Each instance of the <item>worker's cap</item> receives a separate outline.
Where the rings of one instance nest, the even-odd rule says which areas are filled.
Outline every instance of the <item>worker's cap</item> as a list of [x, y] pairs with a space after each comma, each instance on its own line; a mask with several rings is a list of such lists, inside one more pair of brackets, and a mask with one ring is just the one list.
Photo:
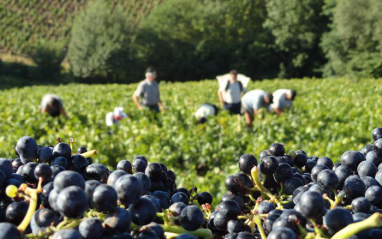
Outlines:
[[121, 118], [126, 118], [127, 116], [123, 111], [123, 107], [115, 107], [114, 111], [114, 115], [117, 117], [123, 119]]

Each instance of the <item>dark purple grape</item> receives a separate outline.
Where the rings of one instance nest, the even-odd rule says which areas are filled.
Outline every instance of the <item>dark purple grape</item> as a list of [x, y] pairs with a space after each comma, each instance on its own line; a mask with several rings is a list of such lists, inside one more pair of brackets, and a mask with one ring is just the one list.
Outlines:
[[269, 175], [273, 174], [276, 170], [278, 168], [279, 164], [277, 160], [274, 156], [266, 156], [268, 157], [264, 157], [262, 161], [261, 161], [259, 165], [259, 169], [262, 174]]
[[23, 136], [18, 141], [17, 140], [16, 151], [20, 157], [20, 161], [21, 160], [23, 164], [25, 164], [32, 161], [37, 159], [37, 156], [38, 146], [35, 140], [32, 138], [28, 136]]
[[363, 159], [362, 157], [363, 155], [357, 151], [346, 151], [341, 157], [341, 161], [342, 165], [348, 166], [350, 168], [355, 171]]
[[69, 162], [68, 164], [68, 160], [65, 157], [59, 156], [55, 158], [54, 158], [52, 162], [51, 161], [51, 166], [58, 165], [64, 167], [65, 169], [68, 168]]
[[366, 161], [369, 162], [373, 163], [377, 168], [382, 162], [382, 156], [378, 155], [377, 154], [375, 151], [371, 151], [367, 153], [365, 157], [366, 157]]
[[275, 208], [274, 204], [268, 201], [263, 201], [258, 205], [257, 212], [258, 210], [258, 214], [267, 214], [273, 210], [275, 209]]
[[135, 173], [137, 172], [141, 172], [145, 173], [145, 170], [147, 166], [147, 161], [144, 161], [144, 160], [140, 158], [137, 158], [133, 160], [132, 167]]
[[175, 239], [197, 239], [199, 238], [190, 234], [184, 233], [182, 233], [177, 236], [173, 238]]
[[146, 192], [150, 191], [151, 187], [151, 181], [149, 177], [145, 174], [141, 172], [138, 172], [133, 175], [138, 178], [141, 182], [144, 190]]
[[271, 152], [270, 154], [269, 150], [264, 150], [260, 152], [259, 157], [260, 161], [262, 161], [265, 157], [270, 156], [271, 156]]
[[64, 157], [69, 161], [72, 155], [71, 149], [69, 145], [66, 143], [62, 142], [55, 145], [55, 146], [53, 150], [53, 158], [60, 156]]
[[338, 178], [336, 174], [332, 171], [329, 169], [325, 169], [318, 174], [317, 179], [317, 183], [322, 189], [327, 190], [332, 190], [337, 188], [338, 184]]
[[304, 185], [304, 182], [300, 179], [296, 177], [294, 177], [287, 179], [284, 183], [284, 194], [288, 195], [292, 195], [296, 188], [297, 189], [299, 187]]
[[0, 225], [0, 238], [9, 239], [20, 239], [21, 237], [20, 233], [15, 225], [12, 224], [7, 222], [1, 222]]
[[53, 234], [52, 239], [61, 239], [65, 238], [76, 239], [82, 239], [82, 238], [78, 231], [77, 231], [73, 229], [62, 229], [57, 231]]
[[256, 239], [256, 238], [252, 233], [246, 231], [242, 232], [238, 233], [238, 234], [236, 238], [237, 239]]
[[362, 197], [365, 195], [366, 187], [362, 180], [356, 176], [349, 176], [345, 181], [343, 189], [346, 194], [350, 199], [354, 199], [358, 197]]
[[[35, 175], [34, 172], [37, 165], [37, 163], [33, 162], [29, 162], [23, 166], [22, 174], [21, 174], [25, 180], [26, 181], [30, 183], [37, 183], [38, 181], [38, 180]], [[0, 172], [2, 172], [1, 170]]]
[[156, 211], [157, 213], [156, 206], [149, 199], [145, 198], [142, 197], [132, 204], [129, 208], [129, 212], [131, 216], [132, 220], [133, 223], [139, 226], [142, 226], [148, 224], [153, 221], [156, 217]]
[[229, 233], [236, 233], [245, 232], [243, 231], [251, 232], [251, 228], [247, 225], [241, 220], [237, 219], [233, 219], [233, 220], [228, 221], [227, 225], [227, 229]]
[[312, 160], [307, 160], [307, 162], [305, 166], [305, 170], [307, 173], [311, 173], [311, 169], [312, 170], [315, 165], [316, 167], [316, 162]]
[[375, 180], [380, 184], [378, 185], [382, 185], [382, 170], [378, 170], [377, 173], [376, 172], [374, 179], [375, 177]]
[[227, 200], [222, 202], [219, 204], [218, 210], [220, 214], [227, 217], [231, 219], [234, 218], [235, 218], [239, 215], [241, 211], [239, 206], [235, 201], [231, 200]]
[[267, 239], [297, 239], [297, 237], [294, 231], [289, 228], [285, 227], [279, 227], [272, 230], [267, 237]]
[[179, 216], [181, 212], [187, 205], [181, 202], [176, 202], [178, 203], [173, 203], [169, 208], [169, 209], [174, 216], [177, 217]]
[[34, 213], [30, 223], [31, 228], [33, 233], [36, 234], [41, 231], [43, 231], [48, 227], [52, 225], [56, 226], [59, 222], [59, 216], [55, 211], [45, 208], [43, 209], [39, 209]]
[[242, 197], [240, 196], [229, 193], [226, 194], [222, 196], [224, 197], [222, 197], [221, 202], [227, 201], [228, 200], [232, 200], [236, 202], [239, 206], [239, 208], [243, 208], [244, 206], [244, 202]]
[[[108, 168], [104, 165], [99, 163], [95, 163], [86, 167], [85, 172], [86, 173], [84, 173], [87, 178], [97, 180], [101, 182], [102, 183], [107, 183], [108, 178], [110, 174], [110, 172]], [[84, 157], [83, 159], [85, 159]]]
[[361, 179], [364, 183], [366, 187], [366, 189], [372, 186], [379, 186], [378, 182], [373, 178], [369, 176], [364, 176], [366, 177], [361, 177]]
[[105, 228], [105, 232], [111, 234], [119, 234], [123, 232], [131, 230], [130, 229], [131, 221], [131, 217], [130, 213], [126, 210], [122, 208], [117, 207], [113, 212], [106, 215], [106, 219], [104, 221]]
[[98, 211], [106, 213], [113, 211], [116, 208], [117, 204], [118, 196], [114, 188], [108, 185], [101, 184], [95, 188], [93, 193], [92, 196], [92, 206]]
[[361, 177], [367, 176], [374, 177], [377, 172], [378, 171], [376, 166], [372, 163], [367, 161], [364, 161], [360, 163], [357, 168], [358, 175]]
[[85, 211], [88, 207], [88, 199], [86, 194], [84, 190], [81, 188], [77, 186], [70, 186], [65, 188], [59, 193], [59, 194], [57, 198], [57, 208], [61, 215], [64, 216], [71, 218], [78, 218], [82, 217]]
[[4, 158], [0, 158], [0, 170], [4, 172], [7, 178], [10, 178], [12, 176], [13, 170], [12, 164], [11, 161], [8, 160]]
[[350, 177], [348, 176], [352, 175], [352, 170], [348, 167], [344, 165], [340, 165], [335, 169], [335, 173], [337, 176], [339, 185], [343, 185], [347, 177]]
[[145, 174], [152, 180], [160, 180], [161, 176], [162, 170], [161, 166], [157, 163], [152, 163], [148, 164], [145, 170]]
[[230, 191], [235, 194], [240, 195], [244, 195], [248, 190], [248, 189], [243, 178], [237, 175], [230, 175], [226, 177], [225, 181], [225, 185], [226, 189]]
[[326, 169], [330, 169], [327, 166], [323, 165], [317, 165], [313, 167], [311, 173], [312, 180], [315, 182], [317, 182], [317, 177], [320, 172]]
[[40, 164], [39, 164], [35, 167], [34, 174], [37, 179], [41, 177], [42, 179], [43, 177], [43, 182], [45, 182], [51, 179], [53, 173], [51, 167], [47, 164], [42, 163]]
[[279, 143], [274, 143], [270, 146], [269, 151], [272, 154], [270, 155], [277, 156], [283, 156], [285, 154], [285, 150], [284, 145], [283, 145]]
[[359, 197], [355, 199], [354, 199], [351, 204], [352, 205], [352, 209], [354, 213], [361, 212], [365, 213], [369, 213], [370, 212], [371, 204], [369, 200], [367, 198], [363, 197]]
[[306, 154], [302, 153], [297, 153], [297, 150], [296, 153], [296, 157], [294, 159], [294, 163], [297, 167], [301, 168], [304, 167], [307, 161], [307, 157]]
[[251, 154], [243, 154], [239, 159], [238, 165], [241, 171], [247, 174], [251, 174], [251, 169], [255, 166], [257, 166], [257, 160], [255, 156]]
[[19, 225], [21, 223], [25, 216], [28, 210], [29, 204], [26, 202], [23, 201], [19, 202], [14, 202], [8, 205], [7, 209], [6, 210], [6, 217], [7, 221], [15, 225]]
[[151, 195], [158, 199], [160, 203], [161, 209], [167, 209], [169, 208], [171, 204], [170, 202], [170, 198], [168, 194], [162, 191], [156, 191]]
[[77, 151], [77, 154], [82, 154], [86, 152], [87, 152], [87, 148], [84, 146], [80, 146]]
[[148, 225], [148, 229], [149, 229], [155, 232], [155, 233], [159, 239], [166, 239], [165, 234], [165, 232], [163, 228], [158, 224], [154, 222], [153, 222]]
[[209, 203], [207, 204], [212, 204], [213, 198], [213, 196], [208, 192], [202, 192], [198, 194], [197, 200], [200, 205], [206, 204]]
[[187, 195], [181, 192], [176, 192], [178, 193], [173, 194], [171, 198], [171, 203], [182, 202], [186, 204], [187, 206], [189, 203], [189, 199]]
[[369, 152], [374, 151], [374, 147], [373, 144], [368, 144], [366, 145], [359, 151], [366, 157]]
[[323, 222], [326, 228], [327, 228], [330, 235], [333, 235], [340, 230], [350, 224], [353, 223], [353, 219], [351, 213], [347, 210], [343, 208], [339, 207], [330, 210], [325, 214]]
[[143, 188], [140, 180], [136, 177], [132, 175], [128, 174], [127, 174], [118, 178], [116, 182], [114, 183], [114, 187], [118, 195], [118, 200], [126, 206], [135, 202], [136, 201], [142, 196], [143, 192]]
[[116, 182], [118, 178], [122, 176], [128, 174], [123, 170], [116, 170], [112, 172], [109, 176], [107, 180], [107, 184], [114, 187], [114, 183]]
[[375, 141], [381, 138], [382, 138], [382, 128], [375, 128], [374, 130], [373, 128], [372, 135], [372, 139]]
[[192, 206], [187, 206], [187, 207], [183, 209], [180, 215], [180, 223], [183, 228], [189, 231], [193, 231], [201, 227], [203, 223], [204, 219], [203, 212], [197, 206], [191, 205]]
[[[72, 170], [78, 172], [83, 173], [89, 164], [87, 159], [81, 155], [73, 155], [70, 159], [69, 167], [71, 171]], [[93, 164], [91, 165], [96, 165], [94, 164]]]
[[54, 210], [56, 211], [58, 210], [57, 205], [57, 201], [58, 195], [59, 195], [57, 191], [53, 189], [53, 190], [50, 191], [48, 199], [50, 207]]
[[305, 191], [300, 198], [299, 203], [301, 209], [301, 213], [306, 217], [311, 218], [315, 218], [320, 215], [324, 208], [324, 201], [323, 197], [319, 193], [312, 191]]
[[59, 193], [65, 188], [69, 186], [77, 186], [81, 188], [81, 189], [85, 189], [85, 181], [82, 175], [76, 172], [72, 171], [62, 171], [64, 172], [60, 172], [55, 178], [53, 184], [54, 182], [54, 189]]
[[382, 188], [379, 186], [372, 186], [368, 188], [365, 193], [365, 197], [369, 202], [375, 206], [380, 208], [382, 205]]
[[80, 223], [79, 227], [79, 231], [81, 235], [84, 239], [102, 239], [103, 229], [101, 221], [96, 218], [86, 218]]
[[288, 179], [293, 177], [293, 173], [292, 168], [289, 164], [285, 163], [281, 163], [277, 168], [273, 174], [275, 181], [279, 183], [284, 182]]
[[176, 179], [176, 175], [175, 174], [172, 170], [168, 170], [167, 173], [168, 177], [174, 181], [175, 183]]
[[43, 147], [38, 150], [38, 154], [39, 162], [45, 163], [49, 163], [52, 161], [53, 155], [52, 157], [53, 150], [51, 148], [47, 147]]
[[124, 170], [126, 173], [131, 174], [132, 174], [132, 166], [130, 162], [126, 160], [121, 160], [117, 165], [117, 169], [122, 170]]
[[88, 198], [88, 203], [89, 207], [92, 207], [92, 196], [95, 189], [97, 187], [102, 184], [99, 181], [95, 180], [89, 180], [85, 182], [85, 192]]
[[330, 170], [332, 169], [334, 165], [333, 166], [333, 162], [330, 158], [326, 157], [320, 157], [317, 161], [317, 165], [326, 165]]
[[65, 171], [65, 168], [61, 166], [57, 165], [53, 165], [55, 166], [51, 166], [52, 172], [52, 179], [53, 179], [61, 172]]

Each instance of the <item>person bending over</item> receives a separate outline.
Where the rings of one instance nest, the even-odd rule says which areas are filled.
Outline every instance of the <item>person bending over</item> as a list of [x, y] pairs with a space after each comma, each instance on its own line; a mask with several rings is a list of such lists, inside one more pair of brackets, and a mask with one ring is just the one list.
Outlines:
[[53, 117], [58, 117], [56, 116], [63, 115], [66, 119], [67, 117], [67, 115], [61, 99], [56, 95], [52, 94], [48, 94], [43, 97], [40, 108], [41, 109], [41, 113], [47, 113]]
[[206, 122], [208, 117], [217, 115], [219, 111], [218, 107], [212, 104], [206, 103], [205, 103], [196, 111], [195, 115], [198, 124], [201, 124]]
[[292, 107], [294, 99], [295, 99], [296, 95], [297, 94], [295, 90], [289, 89], [278, 89], [280, 90], [276, 90], [273, 94], [273, 102], [270, 106], [270, 109], [280, 115], [285, 109]]
[[254, 119], [254, 116], [258, 114], [258, 111], [262, 108], [268, 108], [268, 107], [273, 101], [273, 97], [272, 93], [266, 93], [265, 91], [261, 90], [254, 90], [247, 92], [242, 98], [242, 105], [245, 112], [245, 119], [247, 128], [251, 127]]

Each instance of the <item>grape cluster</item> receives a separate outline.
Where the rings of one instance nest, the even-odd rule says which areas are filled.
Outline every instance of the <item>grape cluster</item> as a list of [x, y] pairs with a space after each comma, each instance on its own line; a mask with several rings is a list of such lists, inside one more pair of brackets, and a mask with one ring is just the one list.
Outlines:
[[41, 146], [32, 138], [27, 136], [20, 138], [15, 149], [18, 158], [13, 160], [0, 159], [0, 238], [46, 238], [61, 239], [92, 238], [96, 239], [123, 238], [173, 238], [188, 239], [196, 238], [263, 239], [332, 238], [336, 239], [345, 238], [361, 239], [382, 237], [382, 128], [377, 128], [372, 131], [373, 144], [369, 144], [358, 151], [346, 151], [336, 163], [329, 157], [308, 156], [303, 150], [290, 151], [287, 155], [283, 144], [275, 143], [259, 154], [259, 162], [253, 154], [243, 154], [238, 161], [238, 173], [227, 176], [224, 182], [227, 191], [214, 211], [211, 206], [214, 197], [208, 192], [198, 192], [197, 188], [177, 188], [175, 173], [161, 163], [150, 162], [143, 156], [137, 156], [131, 161], [121, 160], [114, 171], [99, 163], [93, 163], [92, 156], [96, 154], [95, 150], [89, 151], [84, 147], [79, 147], [76, 154], [72, 152], [73, 140], [68, 144], [60, 141], [54, 146]]
[[0, 184], [1, 188], [0, 201], [0, 238], [48, 238], [59, 239], [68, 238], [72, 239], [147, 238], [166, 238], [165, 233], [176, 233], [177, 238], [213, 237], [211, 231], [202, 228], [206, 216], [200, 206], [209, 209], [213, 199], [211, 194], [207, 192], [197, 193], [197, 189], [188, 190], [184, 188], [176, 188], [176, 174], [161, 163], [151, 163], [143, 156], [136, 156], [132, 161], [122, 160], [117, 164], [116, 170], [112, 171], [104, 165], [99, 163], [93, 163], [92, 156], [96, 154], [95, 150], [89, 151], [84, 147], [79, 147], [77, 153], [73, 153], [73, 140], [68, 144], [60, 141], [54, 146], [39, 146], [33, 138], [25, 136], [18, 140], [15, 151], [18, 158], [12, 160], [0, 159]]
[[216, 210], [211, 213], [207, 225], [216, 238], [227, 238], [231, 239], [254, 238], [286, 239], [301, 238], [351, 238], [355, 239], [378, 238], [382, 237], [382, 182], [382, 128], [377, 128], [372, 131], [373, 144], [369, 144], [358, 151], [346, 151], [335, 164], [330, 157], [321, 157], [309, 156], [302, 150], [292, 151], [286, 154], [284, 146], [279, 143], [272, 144], [268, 149], [261, 152], [258, 161], [253, 154], [245, 154], [240, 157], [238, 165], [241, 172], [226, 177], [225, 186], [227, 190]]

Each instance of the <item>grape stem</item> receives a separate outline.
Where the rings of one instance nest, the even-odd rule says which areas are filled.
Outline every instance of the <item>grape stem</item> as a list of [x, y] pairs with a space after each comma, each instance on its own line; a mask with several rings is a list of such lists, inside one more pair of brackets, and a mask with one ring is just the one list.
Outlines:
[[341, 230], [336, 233], [332, 238], [333, 239], [341, 239], [350, 237], [354, 235], [363, 230], [374, 227], [381, 227], [382, 225], [382, 215], [378, 212], [377, 212], [373, 214], [373, 215], [366, 219], [362, 221], [350, 224]]
[[213, 236], [212, 232], [208, 229], [198, 229], [194, 231], [188, 231], [183, 228], [178, 226], [162, 225], [161, 225], [165, 232], [169, 232], [178, 234], [187, 233], [195, 236], [202, 237], [208, 239], [212, 239], [213, 237]]
[[20, 185], [19, 189], [20, 191], [24, 191], [24, 193], [30, 197], [28, 210], [23, 220], [17, 228], [20, 232], [24, 232], [28, 226], [36, 209], [37, 205], [38, 198], [37, 194], [42, 192], [42, 182], [43, 180], [40, 176], [37, 188], [35, 189], [30, 188], [25, 184]]
[[260, 181], [259, 178], [259, 172], [257, 166], [254, 166], [251, 171], [251, 174], [255, 184], [259, 189], [260, 191], [270, 198], [270, 201], [276, 203], [279, 208], [283, 208], [281, 204], [277, 198], [270, 192], [266, 189]]
[[263, 229], [263, 228], [260, 217], [257, 215], [255, 215], [253, 221], [254, 219], [255, 224], [256, 224], [259, 231], [262, 239], [266, 239], [267, 237]]
[[88, 151], [81, 154], [80, 155], [86, 158], [92, 157], [93, 156], [97, 154], [97, 150], [90, 150], [92, 151]]

